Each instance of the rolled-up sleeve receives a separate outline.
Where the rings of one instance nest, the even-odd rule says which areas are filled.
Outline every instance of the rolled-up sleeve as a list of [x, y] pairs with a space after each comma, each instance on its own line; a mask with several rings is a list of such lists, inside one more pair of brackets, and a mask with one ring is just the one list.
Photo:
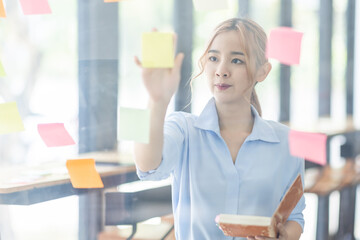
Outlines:
[[181, 160], [183, 150], [185, 133], [184, 129], [186, 129], [185, 125], [186, 121], [182, 113], [178, 112], [174, 112], [168, 116], [165, 122], [164, 127], [164, 141], [162, 155], [162, 160], [159, 166], [154, 170], [144, 172], [137, 168], [137, 172], [138, 176], [141, 180], [160, 180], [168, 178], [173, 170], [178, 165]]
[[[300, 224], [301, 228], [302, 226], [302, 232], [304, 229], [304, 218], [303, 213], [302, 213], [306, 206], [305, 202], [305, 198], [304, 195], [303, 195], [293, 210], [288, 219], [288, 221], [295, 221]], [[299, 173], [301, 173], [301, 175], [303, 187], [304, 189], [304, 159], [302, 159], [298, 158], [299, 164], [298, 174]]]
[[302, 211], [305, 209], [305, 201], [304, 194], [292, 212], [288, 219], [288, 221], [296, 221], [302, 227], [302, 231], [303, 233], [304, 225], [304, 219]]

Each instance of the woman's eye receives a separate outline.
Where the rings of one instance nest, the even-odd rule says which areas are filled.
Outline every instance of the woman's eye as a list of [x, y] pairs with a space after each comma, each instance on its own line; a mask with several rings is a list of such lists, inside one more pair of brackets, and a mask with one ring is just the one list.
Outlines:
[[233, 59], [232, 62], [233, 63], [237, 64], [241, 64], [245, 62], [241, 60], [236, 58], [237, 59]]
[[215, 56], [211, 56], [210, 55], [209, 60], [213, 62], [217, 61], [217, 58]]

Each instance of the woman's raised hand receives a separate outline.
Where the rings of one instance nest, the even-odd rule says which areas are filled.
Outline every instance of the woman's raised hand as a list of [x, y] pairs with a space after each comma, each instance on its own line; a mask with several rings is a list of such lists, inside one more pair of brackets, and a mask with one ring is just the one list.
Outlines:
[[174, 63], [174, 68], [143, 68], [140, 60], [135, 56], [135, 62], [142, 70], [142, 78], [145, 86], [148, 92], [152, 102], [157, 103], [163, 103], [167, 104], [170, 102], [171, 98], [177, 89], [180, 81], [181, 66], [183, 61], [184, 55], [183, 53], [179, 53], [175, 58]]
[[[173, 68], [144, 68], [140, 60], [135, 56], [135, 62], [142, 70], [142, 78], [145, 86], [149, 94], [150, 100], [149, 104], [150, 114], [150, 136], [148, 144], [137, 143], [135, 146], [135, 161], [139, 169], [145, 172], [155, 169], [159, 166], [162, 160], [162, 155], [164, 136], [164, 121], [168, 105], [173, 95], [177, 89], [180, 81], [181, 67], [183, 61], [184, 55], [183, 53], [179, 53], [175, 58]], [[176, 41], [176, 36], [173, 40]]]

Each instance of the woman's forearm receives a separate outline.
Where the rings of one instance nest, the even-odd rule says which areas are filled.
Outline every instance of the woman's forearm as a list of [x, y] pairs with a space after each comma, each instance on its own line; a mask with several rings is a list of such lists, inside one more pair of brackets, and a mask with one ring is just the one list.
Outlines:
[[155, 103], [149, 103], [150, 113], [150, 126], [149, 143], [146, 144], [142, 143], [135, 143], [135, 161], [137, 165], [140, 170], [146, 172], [155, 169], [160, 165], [162, 157], [163, 137], [164, 121], [168, 104], [159, 102]]

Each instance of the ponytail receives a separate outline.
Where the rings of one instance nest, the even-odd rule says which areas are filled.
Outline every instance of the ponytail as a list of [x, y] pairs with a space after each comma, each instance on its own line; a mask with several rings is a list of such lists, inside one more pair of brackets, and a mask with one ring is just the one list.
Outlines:
[[255, 89], [254, 87], [251, 94], [251, 98], [250, 102], [255, 108], [259, 114], [260, 118], [262, 116], [262, 112], [259, 100], [255, 90]]

